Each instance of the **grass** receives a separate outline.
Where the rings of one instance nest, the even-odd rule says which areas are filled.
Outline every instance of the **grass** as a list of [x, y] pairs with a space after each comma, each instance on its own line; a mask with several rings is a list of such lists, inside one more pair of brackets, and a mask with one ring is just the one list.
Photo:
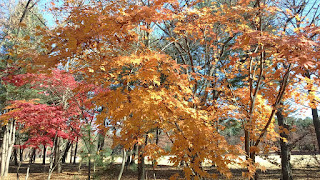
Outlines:
[[[293, 173], [294, 179], [309, 180], [315, 180], [320, 179], [320, 168], [315, 165], [310, 163], [313, 157], [304, 155], [305, 156], [296, 156], [292, 159], [293, 169]], [[79, 172], [78, 164], [64, 164], [62, 168], [63, 172], [59, 174], [55, 173], [51, 176], [53, 180], [67, 180], [65, 179], [82, 180], [87, 179], [87, 166], [82, 166]], [[175, 174], [179, 174], [182, 179], [183, 173], [182, 168], [178, 168], [166, 165], [160, 165], [153, 170], [152, 166], [147, 164], [147, 172], [148, 179], [154, 179], [154, 172], [157, 179], [161, 180], [168, 179]], [[120, 164], [115, 164], [104, 167], [96, 168], [96, 172], [91, 171], [91, 179], [102, 180], [112, 180], [117, 179], [120, 168]], [[30, 169], [29, 180], [42, 180], [47, 178], [48, 172], [48, 165], [43, 165], [39, 163], [35, 163], [30, 165]], [[281, 178], [281, 174], [280, 167], [275, 166], [271, 167], [266, 166], [268, 171], [263, 172], [259, 171], [259, 179], [278, 180]], [[127, 180], [133, 180], [137, 179], [137, 168], [133, 166], [125, 170], [122, 179]], [[242, 179], [242, 173], [246, 169], [236, 168], [232, 168], [233, 177], [231, 179], [237, 180], [238, 179]], [[24, 180], [26, 173], [27, 169], [30, 164], [22, 164], [19, 171], [19, 178]], [[5, 179], [17, 179], [17, 166], [11, 166], [9, 172], [9, 176]], [[207, 167], [208, 173], [214, 173], [218, 174], [217, 168], [213, 167]], [[225, 179], [223, 176], [219, 175], [219, 179]]]

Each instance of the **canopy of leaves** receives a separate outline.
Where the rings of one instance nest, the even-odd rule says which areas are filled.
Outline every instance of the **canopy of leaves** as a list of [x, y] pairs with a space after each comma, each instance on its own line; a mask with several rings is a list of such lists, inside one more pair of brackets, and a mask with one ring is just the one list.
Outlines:
[[[286, 33], [286, 28], [279, 27], [272, 19], [281, 13], [297, 20], [302, 18], [288, 11], [284, 11], [270, 3], [264, 3], [258, 0], [224, 1], [187, 1], [165, 0], [142, 1], [138, 3], [131, 1], [118, 1], [90, 2], [83, 4], [67, 0], [62, 8], [55, 8], [58, 12], [67, 11], [67, 15], [62, 24], [51, 30], [43, 28], [39, 28], [44, 51], [40, 52], [35, 48], [29, 48], [27, 52], [18, 53], [18, 57], [25, 60], [32, 59], [32, 65], [28, 64], [30, 71], [49, 71], [59, 65], [73, 72], [82, 83], [83, 90], [87, 88], [88, 83], [104, 90], [94, 92], [87, 105], [94, 109], [99, 107], [103, 110], [97, 117], [96, 124], [103, 128], [107, 119], [110, 128], [114, 133], [115, 146], [120, 144], [128, 150], [135, 144], [145, 144], [145, 136], [152, 140], [142, 150], [153, 158], [168, 154], [173, 155], [172, 162], [178, 166], [181, 161], [186, 162], [185, 177], [213, 177], [200, 167], [204, 161], [217, 165], [219, 172], [230, 178], [229, 163], [237, 163], [247, 167], [251, 177], [257, 166], [254, 162], [254, 155], [260, 152], [261, 143], [276, 139], [278, 135], [274, 129], [274, 114], [280, 106], [280, 102], [293, 96], [295, 84], [299, 76], [304, 76], [306, 71], [319, 72], [319, 37], [314, 35], [320, 32], [318, 27], [311, 23], [294, 29], [294, 33]], [[244, 137], [238, 138], [244, 141], [247, 160], [241, 159], [239, 155], [245, 154], [241, 145], [229, 145], [222, 132], [230, 119], [237, 120], [244, 130]], [[44, 83], [37, 84], [46, 88], [56, 97], [48, 104], [63, 106], [64, 111], [68, 108], [65, 98], [70, 96], [54, 78], [47, 82], [44, 76]], [[172, 148], [168, 153], [152, 141], [154, 129], [160, 129], [172, 141]], [[73, 90], [81, 92], [81, 87]], [[67, 85], [72, 89], [73, 83]], [[90, 115], [96, 116], [95, 112]], [[83, 114], [85, 120], [87, 115]]]

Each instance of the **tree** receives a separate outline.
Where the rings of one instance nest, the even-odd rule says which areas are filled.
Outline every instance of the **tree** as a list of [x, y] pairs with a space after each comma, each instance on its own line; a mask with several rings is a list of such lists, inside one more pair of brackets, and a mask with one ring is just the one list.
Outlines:
[[[23, 63], [16, 55], [23, 50], [23, 46], [32, 47], [39, 50], [37, 43], [40, 38], [33, 33], [33, 29], [37, 26], [41, 25], [42, 19], [37, 10], [36, 3], [31, 4], [31, 0], [26, 2], [19, 1], [17, 5], [12, 1], [1, 5], [0, 19], [0, 37], [1, 35], [0, 48], [1, 59], [0, 66], [1, 73], [0, 75], [1, 79], [0, 92], [1, 114], [5, 114], [7, 110], [4, 110], [11, 100], [30, 99], [37, 97], [37, 93], [33, 90], [29, 90], [28, 86], [17, 88], [5, 82], [5, 78], [10, 78], [11, 75], [16, 74], [23, 73], [24, 69], [20, 67]], [[8, 172], [10, 158], [12, 149], [15, 142], [15, 137], [16, 129], [14, 120], [7, 120], [2, 123], [4, 131], [3, 133], [6, 140], [2, 142], [1, 167], [1, 177], [6, 176]]]
[[39, 101], [47, 104], [40, 104], [37, 102], [14, 101], [8, 108], [13, 110], [3, 115], [2, 118], [11, 118], [16, 120], [16, 123], [21, 127], [22, 132], [28, 132], [29, 136], [28, 140], [25, 142], [24, 146], [38, 147], [42, 144], [45, 152], [46, 147], [49, 146], [54, 147], [54, 157], [51, 163], [55, 162], [50, 171], [56, 167], [59, 172], [61, 171], [61, 151], [60, 147], [62, 143], [62, 139], [67, 139], [74, 142], [76, 136], [80, 135], [79, 130], [80, 132], [79, 120], [74, 117], [80, 113], [79, 109], [72, 105], [76, 102], [72, 102], [73, 94], [72, 90], [76, 88], [78, 83], [75, 80], [72, 75], [56, 69], [50, 74], [22, 74], [14, 75], [9, 78], [3, 79], [7, 82], [19, 87], [23, 86], [27, 84], [33, 89], [35, 89], [43, 96]]
[[[112, 129], [115, 145], [120, 145], [127, 150], [138, 144], [138, 179], [144, 179], [144, 156], [150, 156], [152, 160], [167, 154], [175, 156], [171, 160], [177, 166], [182, 160], [187, 165], [184, 169], [186, 178], [215, 177], [202, 169], [202, 164], [206, 159], [213, 165], [217, 165], [218, 170], [228, 177], [232, 176], [227, 164], [238, 163], [248, 168], [248, 172], [243, 174], [252, 179], [258, 166], [255, 161], [256, 154], [269, 147], [261, 145], [280, 136], [274, 131], [275, 114], [280, 110], [281, 102], [293, 94], [293, 79], [304, 73], [306, 69], [311, 69], [319, 55], [316, 50], [319, 44], [305, 35], [318, 32], [317, 28], [310, 26], [303, 27], [295, 34], [287, 34], [271, 25], [271, 19], [281, 10], [259, 0], [251, 1], [232, 1], [228, 3], [222, 1], [201, 3], [185, 1], [169, 1], [155, 0], [136, 3], [125, 1], [92, 2], [75, 6], [69, 1], [63, 8], [70, 10], [62, 26], [49, 30], [42, 29], [43, 43], [47, 51], [39, 53], [30, 50], [28, 54], [21, 54], [21, 57], [30, 57], [39, 70], [45, 71], [59, 64], [63, 66], [73, 63], [69, 70], [85, 82], [109, 90], [96, 93], [92, 99], [97, 107], [103, 107], [103, 111], [97, 116], [98, 127], [103, 128], [107, 118]], [[244, 152], [240, 145], [230, 145], [221, 132], [225, 128], [222, 122], [229, 119], [236, 119], [243, 124], [244, 134], [243, 140]], [[154, 129], [160, 129], [172, 141], [172, 148], [168, 153], [152, 141]], [[154, 46], [152, 39], [157, 39], [160, 29], [170, 41], [157, 41], [162, 47]], [[241, 161], [240, 154], [245, 154], [247, 159]], [[165, 51], [171, 44], [175, 50]], [[154, 26], [159, 29], [153, 31]]]

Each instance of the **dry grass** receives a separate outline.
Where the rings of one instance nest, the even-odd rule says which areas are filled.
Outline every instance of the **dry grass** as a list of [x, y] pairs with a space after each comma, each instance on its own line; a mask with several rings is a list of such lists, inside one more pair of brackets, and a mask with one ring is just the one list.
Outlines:
[[[320, 179], [320, 168], [316, 166], [313, 156], [304, 155], [304, 156], [299, 155], [295, 155], [292, 159], [293, 167], [294, 167], [293, 172], [294, 179], [309, 180], [313, 180]], [[78, 165], [68, 164], [63, 164], [63, 173], [58, 174], [54, 173], [52, 176], [52, 180], [62, 180], [66, 179], [71, 180], [82, 180], [87, 179], [87, 166], [82, 166], [80, 170]], [[154, 169], [150, 167], [147, 168], [147, 173], [148, 179], [154, 179], [154, 173], [157, 179], [169, 179], [169, 177], [175, 174], [179, 174], [183, 178], [183, 172], [181, 168], [172, 167], [167, 165], [161, 165]], [[92, 175], [91, 179], [108, 180], [118, 179], [117, 178], [119, 171], [119, 165], [109, 165], [107, 169], [98, 168], [94, 174], [92, 171]], [[47, 179], [48, 171], [48, 165], [45, 166], [39, 163], [30, 165], [30, 169], [29, 180], [42, 180]], [[264, 164], [267, 168], [267, 172], [259, 172], [259, 179], [279, 180], [281, 175], [280, 168], [276, 166], [272, 166], [265, 161], [259, 162]], [[127, 169], [124, 173], [122, 179], [128, 180], [132, 180], [137, 179], [137, 172], [131, 169]], [[241, 175], [246, 169], [234, 168], [231, 170], [234, 176], [231, 178], [236, 180], [239, 179], [243, 179]], [[9, 175], [7, 179], [17, 179], [17, 166], [11, 166], [9, 171]], [[29, 165], [27, 164], [23, 164], [19, 170], [19, 179], [25, 179], [26, 172]], [[206, 169], [211, 173], [219, 173], [214, 167], [208, 168]], [[226, 179], [222, 176], [219, 176], [219, 179]], [[278, 157], [272, 157], [277, 159]]]

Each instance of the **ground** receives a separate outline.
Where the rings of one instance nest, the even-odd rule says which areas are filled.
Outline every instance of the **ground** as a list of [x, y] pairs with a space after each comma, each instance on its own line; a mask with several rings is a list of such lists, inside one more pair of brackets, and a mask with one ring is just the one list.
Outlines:
[[[309, 155], [292, 155], [293, 173], [294, 179], [301, 180], [313, 180], [320, 179], [320, 169], [314, 157]], [[62, 179], [78, 180], [87, 179], [87, 167], [82, 165], [79, 171], [79, 164], [63, 164], [63, 173], [58, 174], [54, 173], [52, 176], [52, 180], [64, 180]], [[29, 174], [29, 180], [42, 180], [47, 179], [48, 171], [48, 165], [45, 166], [38, 162], [30, 165], [26, 163], [21, 165], [19, 169], [19, 179], [25, 179], [26, 174], [28, 167], [30, 167]], [[182, 172], [181, 168], [170, 167], [168, 162], [167, 165], [160, 165], [154, 170], [150, 167], [147, 168], [147, 173], [148, 179], [154, 179], [154, 172], [157, 179], [169, 179], [169, 177], [177, 173], [182, 176], [183, 172]], [[117, 179], [118, 173], [119, 173], [120, 165], [116, 164], [117, 165], [111, 165], [106, 168], [96, 168], [96, 173], [92, 172], [92, 179], [109, 180]], [[260, 158], [259, 162], [266, 166], [267, 170], [266, 172], [259, 172], [259, 179], [280, 180], [280, 169], [279, 167]], [[137, 172], [131, 169], [126, 169], [121, 179], [128, 180], [133, 180], [137, 179]], [[243, 179], [241, 176], [244, 169], [237, 168], [231, 167], [232, 172], [234, 176], [230, 179]], [[11, 166], [9, 175], [7, 179], [17, 179], [17, 174], [18, 166]], [[217, 171], [214, 167], [208, 168], [210, 173], [217, 173]], [[274, 161], [279, 161], [279, 156], [271, 156]], [[219, 175], [219, 179], [225, 179], [225, 178]]]

